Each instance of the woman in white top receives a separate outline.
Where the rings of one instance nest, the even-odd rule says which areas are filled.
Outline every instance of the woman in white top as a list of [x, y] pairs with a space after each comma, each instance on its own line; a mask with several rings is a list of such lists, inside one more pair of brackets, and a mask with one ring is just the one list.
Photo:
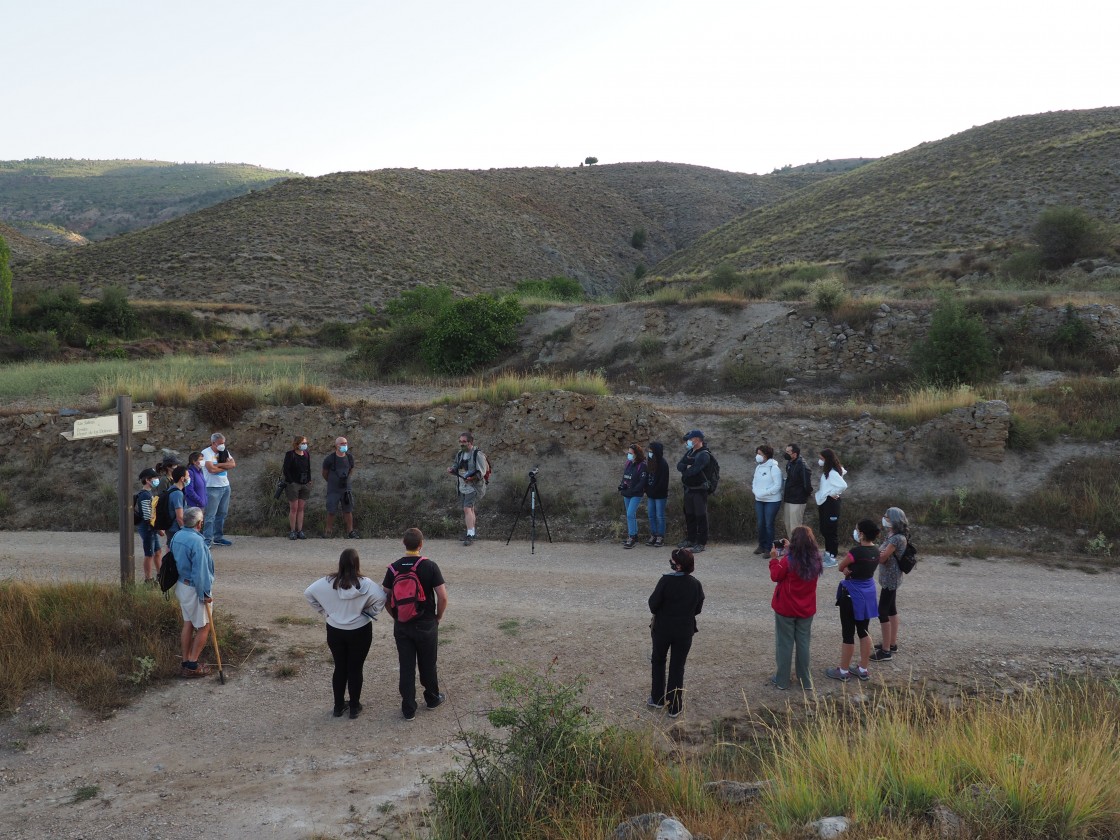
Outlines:
[[823, 470], [815, 498], [818, 508], [820, 529], [825, 543], [825, 552], [823, 556], [823, 566], [830, 568], [837, 567], [839, 520], [841, 504], [841, 495], [848, 485], [844, 478], [847, 473], [833, 449], [826, 448], [821, 451], [818, 464]]
[[775, 521], [781, 505], [783, 482], [783, 474], [781, 468], [773, 457], [773, 448], [764, 444], [756, 448], [755, 460], [757, 464], [752, 483], [752, 491], [755, 498], [755, 508], [759, 543], [754, 554], [769, 556], [775, 535]]
[[[361, 575], [358, 552], [350, 547], [341, 553], [337, 572], [319, 579], [309, 586], [304, 593], [309, 604], [318, 612], [326, 617], [327, 641], [335, 663], [332, 681], [334, 696], [334, 717], [341, 717], [348, 705], [350, 719], [358, 718], [362, 708], [360, 701], [363, 679], [363, 666], [372, 642], [372, 622], [385, 604], [386, 594], [379, 583]], [[349, 689], [349, 704], [345, 699], [345, 691]]]

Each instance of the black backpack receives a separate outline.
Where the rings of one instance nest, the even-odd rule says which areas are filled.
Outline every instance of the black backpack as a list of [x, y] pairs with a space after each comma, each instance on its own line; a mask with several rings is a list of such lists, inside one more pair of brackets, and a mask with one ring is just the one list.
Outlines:
[[905, 574], [909, 574], [916, 566], [917, 559], [915, 545], [908, 539], [906, 548], [901, 555], [897, 557], [897, 563], [901, 571]]
[[176, 561], [169, 546], [162, 558], [157, 580], [161, 591], [166, 593], [173, 588], [178, 581], [179, 575]]
[[154, 526], [156, 530], [166, 530], [170, 528], [175, 521], [169, 505], [170, 489], [160, 494], [156, 503], [155, 514], [155, 522]]
[[145, 520], [143, 516], [139, 498], [139, 491], [133, 496], [133, 524], [137, 526], [143, 523]]
[[703, 472], [706, 488], [709, 495], [715, 495], [720, 479], [720, 469], [719, 464], [713, 452], [709, 448], [709, 463]]

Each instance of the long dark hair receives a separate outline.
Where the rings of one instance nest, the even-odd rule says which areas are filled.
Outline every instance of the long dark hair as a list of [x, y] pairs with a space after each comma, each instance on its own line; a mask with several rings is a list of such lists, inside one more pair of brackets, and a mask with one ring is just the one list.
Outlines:
[[342, 551], [339, 560], [338, 571], [327, 576], [332, 583], [333, 589], [350, 589], [359, 587], [361, 575], [359, 557], [357, 550], [352, 548], [348, 548]]
[[819, 578], [823, 570], [821, 554], [813, 532], [808, 526], [801, 525], [794, 528], [790, 538], [788, 553], [788, 559], [791, 570], [801, 579], [808, 582]]
[[827, 476], [833, 469], [843, 475], [844, 469], [836, 453], [830, 448], [821, 449], [820, 457], [824, 461], [823, 474]]
[[647, 471], [656, 474], [660, 468], [661, 463], [664, 463], [663, 453], [664, 449], [663, 444], [659, 441], [651, 441], [648, 448], [647, 465]]

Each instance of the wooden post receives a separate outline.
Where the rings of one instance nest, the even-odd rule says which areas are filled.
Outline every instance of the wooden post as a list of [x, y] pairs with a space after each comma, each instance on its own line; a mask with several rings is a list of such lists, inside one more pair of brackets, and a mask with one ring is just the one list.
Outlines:
[[118, 462], [119, 466], [118, 487], [119, 526], [120, 532], [120, 569], [122, 590], [134, 585], [135, 564], [134, 553], [134, 536], [131, 497], [131, 443], [133, 422], [131, 396], [125, 395], [117, 397], [117, 408], [119, 428], [118, 447]]

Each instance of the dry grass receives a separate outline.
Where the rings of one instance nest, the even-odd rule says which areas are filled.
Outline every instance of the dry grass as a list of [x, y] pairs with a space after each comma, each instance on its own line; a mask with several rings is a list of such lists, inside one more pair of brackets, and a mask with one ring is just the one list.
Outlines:
[[446, 404], [482, 401], [494, 405], [500, 405], [529, 393], [537, 393], [560, 390], [590, 395], [605, 396], [611, 393], [603, 376], [598, 373], [581, 371], [572, 373], [549, 376], [518, 374], [503, 375], [491, 380], [480, 380], [475, 384], [466, 386], [456, 394], [450, 394], [438, 399], [435, 404]]

